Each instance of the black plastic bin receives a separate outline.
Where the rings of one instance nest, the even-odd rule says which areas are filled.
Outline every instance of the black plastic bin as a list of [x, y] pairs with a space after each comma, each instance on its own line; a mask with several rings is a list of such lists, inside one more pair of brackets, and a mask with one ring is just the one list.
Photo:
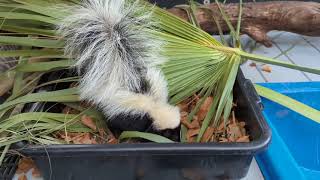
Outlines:
[[16, 171], [19, 161], [19, 156], [17, 155], [12, 155], [8, 154], [4, 159], [1, 166], [0, 167], [0, 180], [12, 180], [13, 177]]
[[261, 113], [262, 105], [259, 97], [256, 93], [250, 80], [246, 80], [241, 71], [238, 74], [235, 86], [235, 98], [237, 102], [237, 107], [236, 116], [241, 119], [246, 121], [247, 125], [246, 128], [250, 135], [252, 141], [249, 143], [197, 143], [191, 144], [175, 143], [161, 144], [151, 143], [104, 145], [58, 145], [42, 146], [28, 145], [19, 151], [25, 155], [33, 158], [45, 180], [142, 180], [198, 180], [227, 179], [238, 179], [244, 177], [247, 173], [254, 154], [265, 149], [270, 141], [271, 133]]

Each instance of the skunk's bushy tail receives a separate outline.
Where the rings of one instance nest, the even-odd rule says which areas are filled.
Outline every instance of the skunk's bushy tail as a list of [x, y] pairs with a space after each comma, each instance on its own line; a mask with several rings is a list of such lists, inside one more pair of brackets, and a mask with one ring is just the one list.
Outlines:
[[80, 86], [81, 98], [88, 100], [100, 106], [104, 111], [107, 116], [113, 116], [124, 113], [143, 114], [148, 113], [154, 121], [154, 125], [159, 129], [174, 128], [179, 125], [179, 112], [177, 108], [167, 104], [167, 85], [165, 80], [157, 65], [163, 63], [165, 59], [160, 54], [164, 42], [158, 39], [153, 38], [150, 31], [154, 23], [151, 18], [152, 12], [148, 12], [138, 1], [112, 0], [87, 0], [81, 4], [71, 9], [72, 14], [64, 19], [59, 27], [59, 31], [63, 36], [66, 41], [65, 53], [77, 60], [76, 66], [83, 72], [83, 76]]

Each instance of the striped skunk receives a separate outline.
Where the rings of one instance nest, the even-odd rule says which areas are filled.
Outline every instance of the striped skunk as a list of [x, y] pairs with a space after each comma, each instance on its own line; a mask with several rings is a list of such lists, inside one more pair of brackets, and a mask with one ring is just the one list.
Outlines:
[[[65, 54], [76, 59], [76, 66], [82, 75], [79, 87], [81, 99], [89, 101], [101, 108], [106, 116], [113, 121], [119, 121], [114, 123], [121, 127], [120, 119], [124, 119], [132, 125], [141, 123], [132, 121], [142, 121], [146, 119], [152, 121], [152, 125], [156, 130], [172, 129], [177, 127], [180, 123], [180, 113], [178, 107], [168, 104], [168, 96], [167, 83], [163, 75], [158, 66], [165, 62], [165, 58], [159, 53], [166, 42], [152, 38], [150, 30], [154, 25], [151, 16], [153, 12], [148, 11], [138, 1], [120, 0], [86, 0], [79, 5], [67, 10], [72, 13], [61, 21], [58, 31], [66, 41], [65, 48]], [[132, 129], [139, 129], [138, 126]]]

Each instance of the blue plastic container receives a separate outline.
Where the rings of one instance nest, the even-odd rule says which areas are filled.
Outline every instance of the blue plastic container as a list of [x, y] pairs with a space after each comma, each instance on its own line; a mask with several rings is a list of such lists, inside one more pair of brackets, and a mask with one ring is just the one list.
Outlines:
[[[263, 113], [272, 131], [272, 138], [271, 143], [267, 151], [256, 156], [256, 158], [266, 180], [274, 180], [278, 179], [285, 180], [320, 180], [320, 124], [302, 116], [297, 113], [269, 100], [262, 98], [264, 106], [264, 111]], [[260, 84], [304, 103], [316, 109], [320, 110], [320, 82], [304, 82], [302, 83], [264, 83]]]

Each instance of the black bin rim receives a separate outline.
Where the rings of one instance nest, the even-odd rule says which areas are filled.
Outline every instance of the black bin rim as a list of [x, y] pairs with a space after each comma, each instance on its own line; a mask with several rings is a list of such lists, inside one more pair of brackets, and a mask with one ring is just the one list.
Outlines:
[[99, 154], [114, 156], [119, 155], [117, 156], [138, 155], [211, 155], [243, 155], [252, 154], [264, 150], [268, 145], [271, 139], [270, 133], [266, 132], [257, 140], [252, 141], [248, 143], [150, 143], [128, 144], [109, 144], [87, 145], [80, 144], [78, 145], [73, 144], [71, 145], [64, 144], [58, 145], [48, 145], [44, 146], [38, 145], [28, 145], [19, 149], [20, 152], [26, 154], [34, 156], [63, 155], [67, 156], [84, 155], [88, 156], [89, 155], [95, 156]]

